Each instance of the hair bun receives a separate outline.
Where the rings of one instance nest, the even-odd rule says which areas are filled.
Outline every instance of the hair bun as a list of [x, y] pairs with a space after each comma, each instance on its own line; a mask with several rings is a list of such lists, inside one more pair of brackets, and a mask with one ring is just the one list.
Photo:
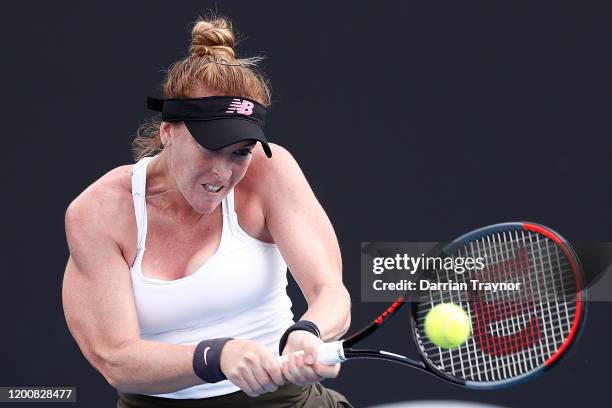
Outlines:
[[223, 18], [219, 18], [212, 20], [199, 19], [194, 26], [192, 32], [192, 40], [190, 48], [190, 52], [192, 56], [225, 56], [234, 59], [235, 55], [233, 48], [235, 41], [234, 35], [231, 26], [230, 22]]

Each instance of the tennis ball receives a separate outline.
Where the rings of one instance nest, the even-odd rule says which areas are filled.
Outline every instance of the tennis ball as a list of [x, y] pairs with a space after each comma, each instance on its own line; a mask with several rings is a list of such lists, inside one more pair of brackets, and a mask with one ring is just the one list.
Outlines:
[[451, 303], [445, 303], [437, 305], [430, 310], [425, 318], [425, 333], [431, 342], [440, 347], [447, 349], [457, 347], [464, 343], [471, 334], [471, 322], [469, 317], [462, 307]]

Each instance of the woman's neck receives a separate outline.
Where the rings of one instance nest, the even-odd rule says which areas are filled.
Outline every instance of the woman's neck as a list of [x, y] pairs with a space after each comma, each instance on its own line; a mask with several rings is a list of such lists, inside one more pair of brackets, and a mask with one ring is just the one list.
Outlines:
[[175, 220], [192, 224], [198, 221], [207, 214], [197, 213], [191, 205], [187, 202], [178, 188], [172, 176], [165, 151], [163, 151], [153, 158], [147, 167], [146, 199], [148, 203], [154, 205], [156, 209]]

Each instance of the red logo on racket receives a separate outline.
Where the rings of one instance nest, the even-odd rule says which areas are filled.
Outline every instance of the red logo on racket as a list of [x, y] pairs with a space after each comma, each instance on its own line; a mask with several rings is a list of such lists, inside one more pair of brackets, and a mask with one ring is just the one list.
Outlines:
[[234, 98], [227, 110], [226, 113], [233, 113], [245, 115], [252, 115], [253, 111], [254, 104], [252, 102], [235, 98]]
[[[504, 301], [487, 301], [486, 296], [478, 291], [470, 290], [469, 295], [475, 315], [474, 336], [484, 353], [497, 357], [515, 354], [531, 347], [541, 339], [542, 329], [538, 318], [534, 314], [536, 307], [532, 291], [523, 289], [517, 298]], [[476, 279], [491, 282], [500, 282], [512, 277], [507, 275], [509, 270], [514, 270], [517, 278], [530, 274], [529, 255], [527, 248], [518, 248], [513, 257], [505, 261], [489, 266], [480, 273], [476, 274]], [[499, 326], [508, 330], [498, 330]]]

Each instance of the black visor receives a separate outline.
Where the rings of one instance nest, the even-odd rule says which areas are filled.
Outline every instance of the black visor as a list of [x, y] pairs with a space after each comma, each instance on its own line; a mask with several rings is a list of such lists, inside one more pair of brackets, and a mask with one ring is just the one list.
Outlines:
[[197, 142], [207, 149], [215, 151], [244, 140], [257, 140], [261, 143], [267, 157], [271, 157], [272, 153], [263, 131], [267, 110], [260, 104], [250, 99], [230, 96], [212, 96], [212, 97], [177, 99], [160, 99], [148, 97], [147, 102], [148, 108], [162, 113], [162, 121], [177, 122], [183, 121], [191, 134]]

